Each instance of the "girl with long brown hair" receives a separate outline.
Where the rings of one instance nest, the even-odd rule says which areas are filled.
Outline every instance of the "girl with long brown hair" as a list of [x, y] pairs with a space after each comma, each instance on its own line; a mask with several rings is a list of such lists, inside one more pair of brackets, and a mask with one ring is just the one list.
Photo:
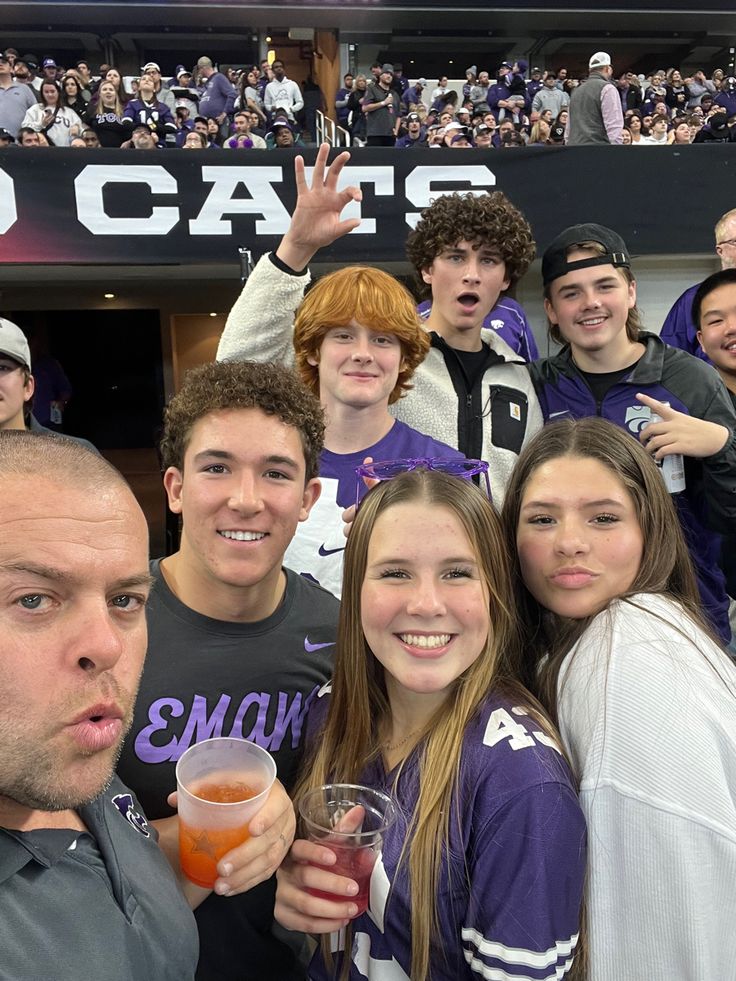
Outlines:
[[[310, 790], [330, 782], [359, 783], [393, 795], [401, 815], [384, 836], [383, 851], [372, 871], [369, 912], [359, 915], [351, 900], [357, 884], [329, 870], [335, 856], [328, 848], [298, 839], [279, 875], [275, 916], [285, 928], [324, 934], [342, 930], [336, 948], [326, 936], [310, 967], [310, 979], [383, 977], [445, 981], [479, 977], [573, 977], [585, 860], [585, 829], [570, 776], [553, 728], [537, 703], [518, 681], [519, 647], [507, 556], [496, 511], [473, 483], [428, 469], [417, 469], [376, 486], [362, 502], [348, 540], [335, 670], [331, 688], [309, 714], [312, 753], [294, 797], [297, 803]], [[333, 893], [335, 901], [310, 895], [307, 888]]]
[[736, 669], [705, 622], [693, 568], [674, 505], [657, 466], [645, 449], [619, 426], [594, 417], [552, 424], [537, 434], [519, 458], [504, 500], [503, 521], [509, 548], [518, 555], [516, 566], [527, 680], [555, 721], [579, 776], [581, 801], [589, 826], [590, 855], [587, 898], [590, 981], [710, 979], [731, 977], [736, 959], [736, 727]]

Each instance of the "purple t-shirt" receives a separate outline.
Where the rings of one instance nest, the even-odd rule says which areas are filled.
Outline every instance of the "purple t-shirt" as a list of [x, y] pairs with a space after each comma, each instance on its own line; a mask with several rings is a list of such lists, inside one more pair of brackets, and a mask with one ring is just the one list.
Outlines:
[[[570, 972], [577, 942], [586, 862], [586, 828], [569, 769], [552, 742], [524, 712], [503, 696], [491, 692], [465, 733], [459, 771], [459, 808], [452, 808], [449, 832], [449, 860], [443, 859], [437, 893], [439, 928], [430, 956], [433, 981], [488, 978], [562, 979]], [[407, 760], [395, 787], [396, 771], [386, 772], [381, 759], [365, 768], [357, 782], [389, 793], [398, 801], [401, 817], [387, 833], [371, 877], [369, 910], [354, 920], [350, 981], [411, 981], [410, 887], [407, 862], [397, 869], [409, 818], [418, 800], [419, 749]], [[308, 741], [318, 737], [329, 699], [324, 692], [308, 716]], [[309, 981], [326, 981], [334, 976], [326, 971], [319, 949], [310, 964]]]
[[405, 458], [441, 458], [464, 459], [463, 453], [396, 420], [387, 435], [374, 445], [356, 453], [337, 454], [325, 449], [320, 456], [320, 476], [322, 491], [307, 520], [298, 525], [296, 533], [285, 554], [284, 565], [320, 584], [339, 598], [341, 594], [343, 557], [346, 541], [343, 531], [342, 511], [356, 502], [356, 490], [361, 499], [367, 491], [366, 483], [356, 477], [355, 469], [369, 456], [375, 462]]

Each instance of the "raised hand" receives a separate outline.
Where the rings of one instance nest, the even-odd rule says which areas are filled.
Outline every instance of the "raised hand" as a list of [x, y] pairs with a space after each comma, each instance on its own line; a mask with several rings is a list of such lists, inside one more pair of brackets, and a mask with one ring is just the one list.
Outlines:
[[329, 144], [322, 144], [317, 153], [311, 185], [306, 182], [304, 158], [298, 155], [295, 159], [295, 178], [298, 197], [290, 226], [276, 252], [277, 256], [293, 270], [304, 269], [318, 250], [330, 244], [359, 226], [360, 219], [340, 219], [341, 212], [350, 201], [362, 201], [362, 192], [359, 187], [349, 186], [341, 190], [337, 189], [338, 179], [351, 154], [342, 151], [327, 168]]

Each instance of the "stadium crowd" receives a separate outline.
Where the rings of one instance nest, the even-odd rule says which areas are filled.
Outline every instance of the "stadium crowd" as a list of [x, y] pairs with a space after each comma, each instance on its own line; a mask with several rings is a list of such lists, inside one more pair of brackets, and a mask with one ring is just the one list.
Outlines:
[[[208, 56], [200, 57], [193, 69], [178, 65], [172, 78], [163, 77], [158, 62], [147, 61], [138, 77], [123, 78], [116, 67], [103, 63], [94, 70], [84, 58], [69, 67], [9, 48], [0, 54], [0, 145], [130, 148], [241, 149], [273, 149], [303, 145], [316, 141], [316, 112], [321, 109], [334, 118], [354, 146], [440, 147], [487, 149], [603, 142], [639, 146], [657, 146], [736, 141], [736, 77], [717, 67], [708, 78], [701, 69], [685, 77], [678, 68], [654, 69], [645, 75], [612, 65], [610, 55], [600, 51], [590, 59], [590, 74], [585, 78], [572, 78], [565, 67], [547, 71], [520, 60], [497, 65], [494, 80], [489, 71], [470, 65], [463, 81], [419, 77], [412, 85], [399, 64], [374, 62], [368, 74], [346, 73], [332, 108], [310, 76], [302, 86], [286, 77], [283, 61], [263, 59], [259, 65], [220, 70]], [[606, 125], [598, 135], [595, 123], [581, 112], [576, 127], [569, 120], [597, 84], [604, 86], [601, 96], [608, 104]]]

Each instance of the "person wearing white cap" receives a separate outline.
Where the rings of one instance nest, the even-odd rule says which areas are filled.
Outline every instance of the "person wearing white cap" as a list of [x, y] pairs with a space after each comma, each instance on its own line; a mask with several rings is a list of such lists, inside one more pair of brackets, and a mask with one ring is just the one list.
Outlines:
[[566, 135], [567, 145], [597, 145], [618, 144], [622, 143], [623, 113], [619, 93], [612, 81], [613, 69], [610, 55], [606, 52], [600, 51], [593, 54], [589, 62], [589, 76], [585, 83], [574, 88], [571, 97]]

